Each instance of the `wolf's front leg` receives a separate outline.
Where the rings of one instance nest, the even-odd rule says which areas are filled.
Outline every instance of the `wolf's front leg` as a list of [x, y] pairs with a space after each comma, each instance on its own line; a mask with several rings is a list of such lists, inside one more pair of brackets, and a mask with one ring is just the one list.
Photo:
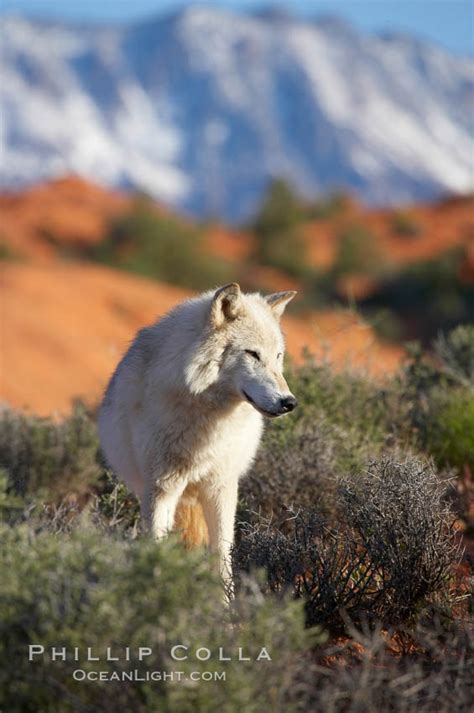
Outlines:
[[237, 499], [238, 483], [236, 479], [223, 482], [214, 482], [202, 483], [200, 489], [200, 500], [208, 529], [210, 550], [218, 555], [220, 573], [225, 585], [232, 585], [232, 569], [231, 554], [234, 538], [234, 527]]
[[170, 477], [156, 481], [151, 480], [146, 483], [141, 504], [142, 516], [147, 526], [156, 540], [168, 535], [173, 528], [176, 510], [177, 506], [186, 486], [186, 482], [182, 479], [177, 480]]

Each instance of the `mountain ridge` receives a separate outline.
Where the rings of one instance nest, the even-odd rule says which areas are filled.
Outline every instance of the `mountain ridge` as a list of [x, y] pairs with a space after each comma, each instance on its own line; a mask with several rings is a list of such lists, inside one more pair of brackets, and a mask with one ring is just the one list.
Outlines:
[[199, 216], [217, 215], [235, 222], [248, 218], [253, 213], [270, 178], [283, 175], [306, 197], [343, 187], [371, 204], [388, 204], [468, 191], [474, 186], [472, 156], [474, 149], [471, 114], [474, 107], [474, 59], [454, 55], [418, 38], [361, 34], [349, 24], [290, 18], [272, 19], [195, 6], [150, 20], [111, 26], [78, 26], [72, 23], [47, 23], [9, 17], [4, 27], [1, 66], [4, 79], [1, 95], [5, 127], [2, 187], [14, 187], [71, 172], [117, 187], [142, 189], [179, 210]]

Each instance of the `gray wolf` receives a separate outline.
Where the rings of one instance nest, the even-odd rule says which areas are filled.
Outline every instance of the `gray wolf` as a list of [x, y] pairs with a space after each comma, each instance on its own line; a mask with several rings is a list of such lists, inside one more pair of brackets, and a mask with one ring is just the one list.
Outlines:
[[286, 306], [295, 295], [294, 290], [265, 296], [242, 293], [238, 284], [233, 283], [180, 304], [158, 322], [141, 330], [118, 365], [106, 390], [99, 414], [99, 433], [102, 449], [109, 464], [140, 500], [143, 519], [155, 538], [162, 538], [172, 529], [178, 502], [184, 495], [193, 494], [202, 507], [209, 535], [210, 549], [217, 554], [221, 576], [228, 583], [231, 579], [231, 554], [239, 480], [248, 469], [256, 453], [262, 433], [264, 417], [277, 417], [292, 411], [297, 403], [283, 376], [284, 341], [279, 322]]

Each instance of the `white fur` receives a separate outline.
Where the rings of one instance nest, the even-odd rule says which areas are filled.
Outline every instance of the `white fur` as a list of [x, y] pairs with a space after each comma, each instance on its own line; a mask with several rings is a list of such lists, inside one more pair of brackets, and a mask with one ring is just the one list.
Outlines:
[[[209, 533], [210, 549], [219, 554], [220, 570], [225, 581], [230, 579], [230, 551], [233, 541], [238, 482], [253, 460], [260, 440], [263, 426], [262, 415], [281, 415], [281, 397], [292, 397], [282, 373], [284, 344], [278, 320], [286, 305], [296, 293], [281, 293], [265, 298], [258, 294], [242, 294], [238, 285], [234, 283], [180, 304], [161, 320], [139, 332], [113, 374], [102, 403], [99, 416], [99, 432], [102, 448], [110, 465], [140, 499], [144, 519], [155, 537], [162, 537], [172, 528], [177, 504], [188, 486], [195, 490], [203, 509]], [[245, 350], [259, 353], [259, 360]]]

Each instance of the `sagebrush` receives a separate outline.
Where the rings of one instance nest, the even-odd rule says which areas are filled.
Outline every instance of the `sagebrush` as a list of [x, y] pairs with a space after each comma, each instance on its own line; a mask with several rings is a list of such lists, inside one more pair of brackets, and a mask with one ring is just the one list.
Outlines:
[[[142, 535], [138, 502], [105, 467], [98, 448], [94, 411], [77, 403], [69, 418], [59, 422], [2, 408], [0, 420], [0, 513], [2, 538], [0, 592], [0, 708], [10, 711], [57, 711], [89, 711], [259, 711], [269, 706], [277, 711], [432, 713], [471, 710], [474, 642], [472, 632], [469, 559], [463, 555], [459, 530], [472, 528], [472, 394], [474, 329], [468, 326], [438, 337], [432, 355], [414, 345], [401, 372], [379, 384], [362, 374], [334, 373], [328, 365], [308, 360], [302, 367], [290, 370], [289, 382], [300, 403], [294, 418], [270, 424], [257, 459], [241, 487], [234, 559], [236, 597], [231, 606], [224, 606], [221, 586], [206, 551], [187, 551], [174, 537], [157, 545]], [[75, 661], [29, 663], [24, 655], [29, 643], [65, 647], [151, 646], [154, 652], [146, 666], [161, 670], [177, 669], [168, 652], [174, 643], [234, 652], [231, 662], [189, 660], [178, 664], [185, 673], [224, 670], [227, 680], [78, 683], [72, 677]], [[252, 652], [266, 645], [272, 661], [238, 661], [238, 647]], [[103, 665], [108, 672], [129, 672], [131, 662], [121, 661]], [[88, 671], [98, 666], [91, 661], [81, 666]]]

